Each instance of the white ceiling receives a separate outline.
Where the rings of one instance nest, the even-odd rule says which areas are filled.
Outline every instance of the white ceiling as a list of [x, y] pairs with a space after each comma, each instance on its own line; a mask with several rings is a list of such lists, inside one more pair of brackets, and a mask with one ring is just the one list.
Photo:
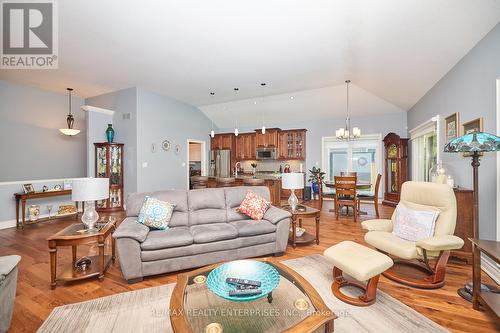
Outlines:
[[[346, 117], [346, 85], [332, 86], [308, 90], [304, 90], [288, 93], [221, 103], [202, 106], [199, 108], [220, 128], [225, 129], [235, 127], [236, 121], [240, 127], [260, 127], [263, 123], [268, 125], [272, 124], [277, 125], [295, 119], [320, 120], [339, 116]], [[403, 112], [406, 111], [351, 83], [349, 92], [350, 96], [350, 104], [349, 108], [351, 117], [382, 114], [386, 113]]]
[[[268, 82], [267, 95], [341, 85], [347, 77], [360, 87], [404, 110], [412, 106], [489, 31], [500, 21], [500, 0], [333, 0], [325, 1], [291, 0], [255, 0], [251, 1], [203, 0], [148, 1], [114, 0], [74, 0], [59, 2], [59, 70], [1, 70], [0, 78], [64, 93], [67, 86], [73, 86], [77, 95], [87, 97], [132, 86], [139, 86], [198, 106], [260, 96], [260, 82]], [[233, 87], [240, 87], [239, 97], [234, 97]], [[216, 91], [215, 100], [210, 100], [209, 91]], [[318, 106], [318, 112], [327, 112]]]

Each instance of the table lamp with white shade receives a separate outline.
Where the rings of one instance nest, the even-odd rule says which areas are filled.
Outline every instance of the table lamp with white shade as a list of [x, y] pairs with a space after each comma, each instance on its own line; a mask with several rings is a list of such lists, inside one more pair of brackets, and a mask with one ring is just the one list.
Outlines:
[[81, 219], [88, 229], [94, 229], [99, 216], [95, 208], [95, 201], [98, 200], [108, 199], [109, 195], [109, 178], [80, 178], [72, 180], [72, 201], [84, 201], [84, 212]]
[[304, 173], [282, 173], [282, 189], [291, 189], [291, 194], [288, 200], [288, 203], [291, 209], [295, 210], [298, 204], [298, 199], [295, 193], [295, 189], [304, 189]]

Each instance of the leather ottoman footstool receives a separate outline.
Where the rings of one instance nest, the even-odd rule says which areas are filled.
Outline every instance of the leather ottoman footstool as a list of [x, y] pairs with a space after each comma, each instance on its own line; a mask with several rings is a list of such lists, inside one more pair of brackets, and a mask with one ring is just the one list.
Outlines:
[[[367, 306], [375, 303], [377, 286], [380, 274], [394, 265], [391, 258], [377, 251], [351, 241], [344, 241], [325, 250], [324, 255], [329, 262], [333, 264], [333, 282], [331, 287], [333, 294], [339, 299], [347, 303], [358, 306]], [[364, 290], [364, 294], [358, 297], [350, 297], [341, 292], [340, 287], [351, 286]], [[358, 281], [349, 281], [343, 277], [344, 272]], [[367, 281], [366, 287], [361, 281]]]

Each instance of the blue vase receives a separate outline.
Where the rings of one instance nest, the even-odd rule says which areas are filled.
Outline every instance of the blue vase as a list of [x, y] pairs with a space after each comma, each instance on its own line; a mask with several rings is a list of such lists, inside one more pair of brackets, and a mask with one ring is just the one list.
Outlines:
[[313, 182], [312, 185], [313, 192], [314, 194], [318, 194], [319, 192], [319, 187], [317, 183], [315, 182]]
[[114, 138], [114, 129], [112, 128], [112, 124], [108, 124], [108, 126], [106, 130], [106, 135], [108, 143], [112, 143]]

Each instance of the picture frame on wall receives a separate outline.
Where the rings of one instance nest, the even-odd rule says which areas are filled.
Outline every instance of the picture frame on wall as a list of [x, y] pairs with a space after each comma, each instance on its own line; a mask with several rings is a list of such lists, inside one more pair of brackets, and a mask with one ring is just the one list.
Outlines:
[[480, 117], [473, 120], [466, 122], [462, 124], [462, 129], [464, 134], [468, 134], [471, 133], [475, 131], [483, 132], [484, 130], [483, 117]]
[[[480, 118], [477, 118], [462, 124], [462, 128], [463, 134], [467, 134], [475, 132], [475, 131], [482, 132], [484, 131], [483, 117], [478, 117]], [[471, 157], [472, 153], [468, 152], [464, 152], [463, 155], [465, 157]], [[479, 152], [480, 156], [483, 156], [483, 152]]]
[[460, 113], [456, 112], [445, 118], [445, 127], [444, 125], [445, 132], [445, 136], [446, 142], [448, 142], [453, 139], [458, 137], [461, 135], [460, 131], [459, 118], [459, 114]]

